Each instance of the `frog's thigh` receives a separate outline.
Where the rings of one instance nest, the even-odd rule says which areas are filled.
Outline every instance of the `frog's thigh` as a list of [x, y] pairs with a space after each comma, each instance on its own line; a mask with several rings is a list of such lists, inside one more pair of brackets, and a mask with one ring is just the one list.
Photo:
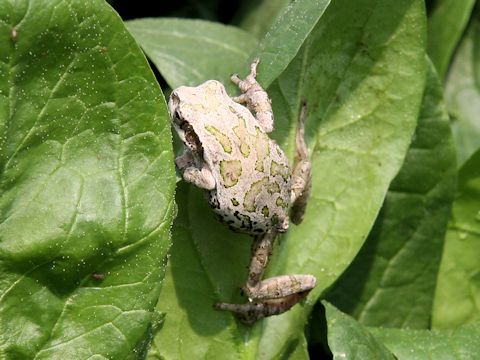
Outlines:
[[215, 180], [210, 170], [206, 168], [199, 169], [194, 167], [186, 167], [183, 172], [183, 177], [186, 181], [191, 183], [200, 188], [207, 190], [212, 190], [215, 188], [216, 184]]

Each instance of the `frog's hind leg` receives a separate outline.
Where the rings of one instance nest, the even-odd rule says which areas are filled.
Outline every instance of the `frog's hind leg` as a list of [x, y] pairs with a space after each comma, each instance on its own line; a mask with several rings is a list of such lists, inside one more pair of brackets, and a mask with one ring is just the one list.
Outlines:
[[246, 104], [249, 110], [253, 112], [258, 122], [264, 131], [268, 133], [272, 131], [274, 122], [271, 101], [267, 93], [257, 81], [256, 78], [259, 59], [255, 59], [250, 66], [250, 72], [244, 80], [240, 79], [236, 73], [231, 76], [231, 81], [236, 84], [242, 93], [241, 95], [233, 98], [233, 100], [241, 104]]
[[303, 103], [301, 108], [300, 115], [298, 120], [296, 138], [296, 153], [292, 175], [291, 196], [291, 203], [290, 218], [294, 224], [299, 224], [303, 219], [307, 203], [311, 190], [311, 163], [308, 157], [308, 149], [304, 139], [304, 126], [306, 115], [306, 103]]
[[288, 310], [307, 296], [309, 291], [306, 291], [302, 293], [296, 293], [283, 298], [266, 300], [259, 302], [251, 302], [244, 304], [239, 304], [219, 303], [214, 306], [218, 309], [230, 311], [236, 314], [242, 322], [248, 325], [252, 325], [257, 321], [265, 317], [276, 315], [278, 315]]
[[278, 234], [274, 229], [261, 236], [256, 236], [253, 243], [248, 278], [243, 290], [250, 302], [246, 304], [234, 304], [220, 303], [216, 304], [216, 309], [229, 310], [236, 313], [243, 322], [250, 324], [264, 317], [279, 314], [288, 310], [294, 305], [304, 298], [315, 285], [316, 281], [315, 277], [311, 275], [286, 275], [275, 277], [262, 281], [261, 279], [268, 263], [268, 259], [272, 251], [273, 244]]

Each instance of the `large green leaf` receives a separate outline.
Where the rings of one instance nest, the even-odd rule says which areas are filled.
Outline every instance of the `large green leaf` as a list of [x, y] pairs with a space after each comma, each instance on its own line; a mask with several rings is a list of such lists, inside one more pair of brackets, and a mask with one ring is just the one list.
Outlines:
[[258, 38], [262, 38], [267, 32], [273, 23], [283, 11], [293, 0], [245, 0], [240, 3], [240, 7], [234, 18], [233, 23], [252, 34], [253, 35]]
[[453, 119], [452, 128], [457, 150], [458, 165], [462, 165], [476, 150], [480, 148], [480, 121], [477, 120], [480, 113], [480, 74], [478, 74], [480, 67], [480, 20], [474, 19], [471, 23], [467, 33], [464, 37], [455, 56], [446, 80], [445, 97], [449, 111]]
[[447, 360], [451, 359], [472, 360], [478, 359], [480, 352], [480, 322], [465, 325], [452, 332], [423, 330], [398, 329], [376, 328], [369, 328], [370, 333], [379, 341], [383, 343], [396, 357], [399, 360], [406, 360], [443, 359]]
[[230, 74], [239, 70], [247, 61], [248, 56], [257, 45], [257, 41], [253, 36], [242, 30], [234, 27], [206, 21], [185, 19], [158, 19], [143, 19], [128, 21], [126, 25], [165, 79], [170, 87], [175, 88], [182, 85], [197, 85], [209, 79], [226, 80]]
[[[241, 285], [245, 278], [250, 244], [248, 238], [242, 239], [231, 234], [230, 230], [218, 224], [200, 191], [184, 183], [180, 183], [177, 192], [177, 200], [179, 211], [173, 227], [173, 242], [165, 279], [157, 309], [166, 313], [166, 319], [161, 332], [156, 336], [148, 357], [150, 359], [164, 358], [169, 359], [209, 359], [224, 353], [222, 359], [237, 359], [241, 357], [243, 341], [242, 334], [227, 312], [219, 312], [212, 307], [221, 298], [230, 297], [236, 292], [239, 301], [239, 288], [235, 285]], [[245, 265], [238, 273], [238, 263]]]
[[450, 60], [456, 46], [468, 22], [472, 10], [476, 0], [436, 0], [434, 8], [428, 18], [428, 53], [439, 74], [442, 81], [447, 71]]
[[[273, 101], [277, 129], [275, 136], [291, 156], [300, 103], [305, 99], [308, 105], [307, 134], [313, 165], [313, 192], [304, 223], [297, 227], [293, 226], [277, 247], [268, 274], [310, 273], [317, 276], [318, 284], [305, 303], [280, 316], [261, 321], [252, 328], [247, 328], [237, 322], [232, 315], [213, 311], [211, 307], [215, 301], [240, 301], [239, 288], [245, 280], [250, 241], [247, 237], [231, 233], [222, 225], [217, 223], [197, 190], [188, 190], [188, 197], [179, 199], [179, 207], [187, 207], [180, 223], [181, 229], [174, 228], [174, 234], [185, 245], [172, 249], [172, 260], [168, 272], [168, 287], [176, 291], [162, 291], [158, 309], [167, 313], [164, 329], [156, 336], [156, 352], [166, 358], [186, 358], [192, 350], [198, 358], [207, 358], [221, 347], [224, 354], [237, 358], [274, 359], [291, 356], [302, 342], [303, 328], [310, 310], [322, 292], [333, 283], [353, 259], [366, 237], [380, 208], [389, 185], [402, 163], [415, 128], [425, 81], [424, 39], [425, 21], [423, 2], [419, 0], [389, 1], [352, 1], [340, 0], [330, 5], [296, 57], [279, 79], [269, 89]], [[189, 278], [196, 275], [195, 281], [185, 284], [180, 280]]]
[[435, 297], [433, 317], [432, 323], [435, 328], [453, 328], [480, 319], [480, 268], [479, 264], [480, 252], [480, 151], [478, 151], [460, 168], [458, 183], [458, 188], [446, 237], [446, 242], [438, 279], [438, 283]]
[[455, 154], [448, 116], [442, 97], [443, 89], [431, 63], [415, 136], [401, 170], [391, 185], [379, 216], [365, 244], [354, 261], [326, 297], [341, 310], [352, 315], [365, 325], [374, 326], [420, 328], [429, 328], [436, 281], [447, 223], [455, 189], [455, 179], [456, 173]]
[[328, 342], [329, 347], [333, 355], [333, 359], [371, 360], [396, 359], [380, 341], [376, 340], [370, 332], [353, 318], [343, 313], [327, 302], [322, 302], [325, 307], [326, 318], [327, 322]]
[[168, 116], [162, 94], [142, 53], [116, 13], [101, 0], [0, 0], [0, 195], [0, 358], [5, 359], [123, 359], [141, 357], [152, 331], [151, 325], [164, 271], [173, 206], [174, 176]]
[[278, 17], [269, 30], [260, 42], [253, 55], [261, 60], [261, 70], [266, 69], [259, 73], [258, 80], [263, 86], [268, 87], [286, 68], [296, 55], [300, 48], [323, 14], [331, 0], [297, 0], [288, 5]]
[[[315, 301], [338, 277], [350, 263], [362, 245], [374, 222], [391, 181], [401, 166], [415, 128], [425, 81], [424, 36], [425, 24], [423, 1], [376, 1], [373, 7], [371, 1], [336, 1], [331, 4], [304, 46], [302, 53], [279, 80], [275, 98], [281, 110], [275, 113], [290, 116], [290, 124], [295, 124], [297, 109], [304, 98], [308, 106], [307, 139], [310, 145], [313, 168], [313, 185], [311, 197], [304, 222], [299, 226], [291, 228], [276, 251], [268, 275], [296, 273], [314, 274], [317, 278], [317, 286], [312, 292], [303, 307], [298, 306], [285, 314], [264, 320], [258, 351], [265, 358], [274, 358], [290, 346], [296, 333], [302, 332], [309, 313]], [[288, 149], [293, 149], [291, 130], [285, 140]], [[286, 101], [279, 101], [281, 95]]]
[[286, 7], [273, 23], [268, 32], [257, 46], [257, 41], [254, 37], [243, 31], [234, 27], [202, 21], [182, 19], [143, 19], [126, 22], [129, 29], [172, 88], [184, 85], [196, 85], [208, 79], [226, 80], [227, 86], [233, 91], [233, 87], [227, 79], [229, 74], [241, 70], [246, 74], [248, 69], [247, 56], [249, 61], [254, 57], [260, 57], [261, 63], [258, 79], [260, 83], [266, 87], [281, 74], [296, 55], [303, 43], [322, 15], [331, 0], [297, 0]]

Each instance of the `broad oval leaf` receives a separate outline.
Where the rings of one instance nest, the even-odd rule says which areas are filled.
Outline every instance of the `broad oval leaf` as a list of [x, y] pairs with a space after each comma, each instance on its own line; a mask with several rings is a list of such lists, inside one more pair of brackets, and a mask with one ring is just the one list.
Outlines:
[[462, 40], [456, 53], [454, 58], [446, 80], [445, 91], [445, 97], [448, 108], [452, 118], [452, 127], [457, 153], [457, 160], [459, 167], [476, 151], [480, 148], [480, 123], [478, 120], [478, 114], [480, 114], [480, 74], [478, 74], [480, 67], [480, 20], [474, 17], [470, 24], [466, 34]]
[[0, 122], [1, 126], [0, 177], [0, 357], [28, 359], [109, 358], [119, 359], [140, 357], [151, 335], [151, 325], [163, 275], [173, 211], [174, 174], [169, 120], [162, 94], [142, 53], [116, 13], [103, 1], [22, 0], [16, 1], [0, 0]]
[[455, 328], [464, 324], [480, 320], [480, 281], [478, 260], [480, 256], [480, 151], [477, 151], [461, 168], [458, 175], [458, 188], [446, 237], [444, 251], [438, 277], [432, 320], [432, 326], [437, 329], [444, 329]]
[[391, 184], [381, 211], [366, 242], [353, 262], [327, 295], [328, 300], [341, 310], [352, 315], [365, 325], [372, 326], [420, 328], [429, 328], [434, 294], [446, 228], [455, 189], [456, 170], [455, 153], [449, 120], [442, 94], [443, 90], [433, 65], [429, 61], [429, 72], [416, 132], [402, 168]]
[[382, 343], [395, 355], [398, 360], [450, 359], [475, 360], [480, 352], [480, 323], [477, 322], [459, 327], [456, 331], [438, 331], [405, 329], [367, 328], [370, 332], [378, 341]]
[[391, 352], [367, 330], [364, 326], [348, 315], [343, 313], [327, 302], [322, 302], [323, 306], [324, 304], [327, 323], [328, 344], [333, 356], [333, 360], [343, 359], [362, 360], [379, 359], [377, 360], [388, 359], [393, 360], [395, 358]]
[[196, 86], [209, 79], [226, 80], [231, 73], [237, 71], [246, 62], [249, 55], [256, 46], [257, 41], [253, 36], [242, 30], [234, 27], [206, 21], [185, 19], [152, 18], [127, 21], [126, 25], [165, 79], [170, 87], [174, 88], [184, 85]]
[[263, 0], [259, 1], [253, 0], [242, 2], [232, 22], [244, 30], [252, 34], [257, 38], [262, 38], [267, 32], [271, 26], [282, 13], [287, 6], [293, 1], [291, 0]]
[[[307, 139], [310, 144], [313, 169], [313, 181], [312, 194], [303, 223], [290, 229], [274, 254], [267, 276], [296, 273], [311, 274], [317, 276], [317, 285], [303, 306], [298, 306], [282, 315], [266, 319], [263, 324], [257, 350], [260, 359], [276, 358], [284, 354], [295, 340], [295, 335], [302, 332], [313, 304], [348, 266], [362, 245], [372, 226], [391, 182], [402, 164], [415, 128], [425, 83], [424, 33], [425, 29], [424, 5], [421, 0], [395, 2], [377, 1], [373, 7], [369, 1], [336, 1], [331, 4], [304, 45], [303, 51], [278, 81], [277, 104], [284, 96], [283, 106], [293, 126], [302, 100], [307, 102]], [[293, 148], [291, 130], [285, 139], [288, 148]]]
[[305, 40], [313, 29], [330, 3], [330, 0], [296, 0], [286, 7], [273, 24], [264, 37], [263, 37], [253, 55], [261, 60], [261, 65], [258, 77], [258, 81], [266, 88], [284, 71], [297, 54]]
[[439, 74], [441, 80], [443, 80], [447, 72], [451, 57], [467, 24], [474, 5], [476, 0], [436, 0], [434, 8], [428, 18], [428, 42], [427, 47], [429, 55]]

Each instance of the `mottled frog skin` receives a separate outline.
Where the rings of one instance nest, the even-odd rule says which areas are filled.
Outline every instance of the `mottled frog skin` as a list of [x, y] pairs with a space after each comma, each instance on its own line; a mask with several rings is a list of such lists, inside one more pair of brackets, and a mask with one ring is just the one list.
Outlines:
[[231, 79], [241, 91], [241, 95], [230, 99], [223, 85], [217, 81], [211, 80], [196, 87], [179, 87], [172, 92], [169, 102], [169, 109], [175, 129], [185, 146], [184, 153], [174, 160], [184, 179], [205, 190], [211, 205], [222, 221], [233, 230], [253, 235], [253, 242], [247, 280], [241, 291], [248, 297], [248, 303], [238, 304], [219, 302], [215, 304], [216, 309], [234, 312], [247, 325], [267, 316], [277, 315], [286, 311], [306, 297], [316, 283], [314, 275], [281, 275], [262, 280], [277, 234], [287, 230], [289, 221], [289, 209], [292, 222], [298, 224], [302, 221], [311, 187], [311, 164], [308, 158], [308, 149], [304, 140], [304, 124], [306, 104], [302, 106], [296, 133], [296, 153], [293, 171], [289, 168], [286, 156], [279, 147], [267, 134], [273, 130], [274, 123], [271, 103], [267, 93], [256, 80], [256, 71], [259, 59], [252, 61], [249, 75], [243, 80], [233, 74]]
[[288, 227], [288, 212], [290, 200], [290, 170], [286, 156], [274, 140], [270, 139], [248, 108], [232, 100], [227, 94], [223, 85], [219, 81], [211, 80], [196, 87], [179, 87], [173, 91], [170, 98], [169, 107], [175, 129], [186, 146], [186, 153], [182, 158], [190, 164], [182, 167], [193, 166], [211, 174], [215, 182], [214, 189], [207, 190], [209, 203], [219, 218], [233, 230], [250, 234], [260, 234], [274, 228], [284, 232]]

